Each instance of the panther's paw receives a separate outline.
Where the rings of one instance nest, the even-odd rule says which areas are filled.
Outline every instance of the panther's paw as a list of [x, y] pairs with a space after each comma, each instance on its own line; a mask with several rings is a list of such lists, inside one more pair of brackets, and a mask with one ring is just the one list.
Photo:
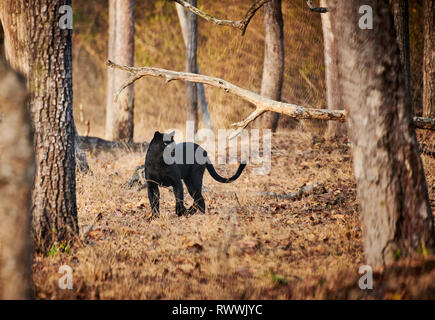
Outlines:
[[187, 209], [187, 213], [190, 214], [195, 214], [197, 210], [197, 209], [196, 207], [192, 205], [192, 206]]
[[177, 216], [181, 216], [185, 215], [187, 210], [186, 209], [184, 206], [182, 207], [178, 207], [176, 208], [176, 212]]
[[159, 214], [157, 213], [152, 213], [152, 212], [148, 214], [145, 217], [146, 221], [149, 222], [157, 218], [158, 218]]

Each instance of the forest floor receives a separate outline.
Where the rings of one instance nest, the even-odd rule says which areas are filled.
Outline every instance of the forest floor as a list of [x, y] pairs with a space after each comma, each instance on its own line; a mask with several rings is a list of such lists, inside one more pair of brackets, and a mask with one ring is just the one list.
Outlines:
[[[425, 252], [420, 256], [398, 263], [387, 269], [374, 269], [373, 290], [360, 290], [358, 284], [360, 266], [364, 265], [361, 230], [350, 149], [344, 142], [325, 142], [321, 137], [294, 130], [272, 135], [271, 173], [267, 175], [254, 175], [255, 164], [249, 164], [238, 180], [227, 185], [214, 181], [206, 172], [204, 181], [207, 213], [181, 217], [175, 215], [173, 193], [167, 189], [162, 189], [161, 216], [149, 222], [145, 218], [151, 213], [146, 189], [140, 191], [124, 187], [137, 165], [143, 164], [145, 154], [125, 153], [114, 156], [109, 154], [87, 155], [93, 175], [77, 174], [78, 216], [82, 239], [93, 224], [86, 241], [63, 252], [53, 250], [49, 256], [35, 255], [33, 270], [36, 298], [41, 299], [396, 299], [435, 298], [435, 256]], [[327, 191], [293, 200], [282, 200], [257, 194], [264, 191], [287, 193], [298, 190], [302, 186], [323, 183]], [[432, 204], [435, 204], [435, 158], [422, 155]], [[73, 269], [73, 290], [59, 289], [59, 267], [67, 264]], [[216, 165], [218, 172], [224, 176], [232, 175], [238, 165]], [[191, 205], [191, 198], [186, 196], [187, 205]]]

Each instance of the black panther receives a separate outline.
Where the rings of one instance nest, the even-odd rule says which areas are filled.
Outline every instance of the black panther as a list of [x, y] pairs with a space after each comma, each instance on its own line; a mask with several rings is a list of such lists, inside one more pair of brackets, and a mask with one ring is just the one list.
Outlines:
[[[153, 218], [159, 214], [159, 205], [160, 199], [159, 186], [172, 187], [175, 196], [176, 204], [176, 213], [179, 217], [187, 212], [192, 214], [198, 210], [205, 213], [205, 203], [202, 194], [202, 184], [205, 168], [216, 181], [223, 183], [228, 183], [234, 181], [239, 177], [246, 166], [246, 163], [241, 163], [236, 173], [231, 178], [223, 178], [216, 172], [205, 151], [202, 147], [195, 143], [187, 142], [175, 144], [174, 139], [174, 132], [168, 134], [164, 134], [156, 131], [153, 138], [150, 143], [145, 159], [145, 176], [147, 183], [149, 199]], [[182, 179], [184, 181], [189, 193], [194, 200], [194, 204], [187, 210], [184, 206], [183, 200], [184, 196], [183, 190]]]

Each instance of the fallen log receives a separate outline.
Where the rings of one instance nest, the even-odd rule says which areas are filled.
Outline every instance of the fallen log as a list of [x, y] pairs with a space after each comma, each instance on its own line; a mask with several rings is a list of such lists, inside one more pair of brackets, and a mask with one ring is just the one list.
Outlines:
[[101, 138], [89, 136], [79, 136], [80, 145], [82, 149], [94, 154], [97, 154], [101, 152], [108, 152], [113, 153], [119, 151], [119, 150], [131, 152], [145, 152], [149, 146], [147, 142], [140, 143], [132, 142], [117, 142], [105, 140]]
[[289, 193], [280, 194], [273, 192], [256, 192], [253, 194], [260, 196], [264, 196], [286, 200], [300, 199], [304, 196], [310, 195], [313, 194], [317, 194], [326, 193], [326, 189], [322, 183], [317, 183], [319, 184], [309, 185], [307, 186], [305, 185], [301, 187], [296, 191]]

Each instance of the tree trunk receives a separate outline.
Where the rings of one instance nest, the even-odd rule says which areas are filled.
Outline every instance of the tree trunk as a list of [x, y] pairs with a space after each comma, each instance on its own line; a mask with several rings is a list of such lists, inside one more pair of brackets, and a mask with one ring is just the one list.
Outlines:
[[[198, 73], [197, 66], [197, 16], [193, 13], [189, 11], [187, 14], [187, 39], [186, 62], [186, 72], [194, 73]], [[186, 82], [186, 115], [187, 121], [194, 121], [194, 132], [196, 133], [198, 129], [198, 100], [197, 85], [196, 83]], [[188, 0], [187, 2], [196, 7], [197, 5], [197, 0]]]
[[30, 202], [34, 171], [34, 160], [31, 135], [30, 117], [27, 110], [27, 95], [24, 80], [19, 78], [14, 72], [7, 68], [4, 61], [0, 59], [0, 222], [0, 299], [32, 299], [31, 262]]
[[29, 70], [28, 41], [27, 18], [25, 4], [21, 1], [2, 0], [0, 3], [0, 20], [3, 26], [4, 38], [4, 44], [5, 56], [8, 62], [14, 70], [23, 75], [28, 75]]
[[[205, 94], [204, 85], [200, 82], [197, 86], [197, 91], [199, 104], [201, 111], [202, 115], [203, 125], [207, 128], [213, 130], [213, 126], [211, 120], [206, 97]], [[179, 19], [181, 29], [184, 43], [187, 49], [187, 21], [186, 12], [184, 8], [179, 3], [175, 3], [176, 8]], [[199, 74], [199, 68], [196, 64], [196, 69]]]
[[423, 69], [423, 117], [435, 117], [435, 0], [424, 0], [424, 46]]
[[407, 95], [408, 103], [412, 105], [411, 92], [411, 82], [410, 59], [409, 32], [409, 17], [408, 0], [390, 0], [390, 2], [393, 14], [394, 24], [396, 32], [396, 38], [399, 46], [401, 63], [402, 63], [403, 72], [405, 79], [405, 91]]
[[[29, 31], [27, 27], [27, 21], [28, 17], [25, 4], [20, 1], [0, 1], [0, 19], [4, 32], [4, 37], [5, 55], [8, 62], [15, 71], [27, 77], [29, 76], [29, 45], [28, 41], [29, 37]], [[76, 140], [75, 149], [77, 166], [80, 171], [85, 173], [89, 173], [89, 166], [87, 160], [86, 155], [80, 147], [77, 131], [75, 128], [76, 135], [75, 140]]]
[[[132, 86], [120, 95], [117, 102], [114, 101], [113, 96], [114, 92], [120, 87], [127, 77], [125, 74], [117, 70], [108, 70], [107, 89], [106, 124], [106, 132], [105, 130], [106, 139], [110, 140], [127, 142], [132, 141], [134, 128], [134, 87]], [[134, 66], [134, 0], [109, 0], [109, 27], [108, 58], [123, 65]]]
[[[272, 1], [264, 5], [264, 17], [265, 39], [265, 50], [263, 70], [261, 89], [261, 96], [269, 98], [273, 100], [280, 101], [282, 92], [284, 67], [284, 49], [283, 22], [281, 6], [281, 0], [272, 0]], [[268, 128], [275, 132], [277, 128], [279, 119], [279, 114], [269, 112], [264, 114], [257, 120], [262, 128]]]
[[[328, 109], [333, 110], [340, 110], [344, 108], [342, 98], [340, 94], [338, 94], [338, 63], [336, 49], [336, 40], [332, 31], [332, 25], [334, 22], [331, 18], [330, 12], [321, 14], [322, 27], [323, 31], [324, 47], [325, 73], [327, 105]], [[328, 121], [327, 135], [328, 139], [333, 139], [345, 136], [347, 133], [346, 124], [333, 121]], [[320, 0], [320, 7], [327, 7], [327, 3], [326, 0]]]
[[333, 23], [333, 33], [336, 38], [339, 67], [339, 87], [348, 116], [349, 137], [352, 143], [355, 176], [357, 184], [357, 191], [361, 209], [361, 218], [364, 237], [364, 247], [367, 263], [374, 267], [384, 263], [389, 264], [396, 258], [414, 254], [423, 247], [432, 248], [435, 240], [432, 215], [422, 162], [419, 155], [417, 142], [412, 120], [412, 112], [406, 98], [403, 70], [401, 66], [399, 47], [392, 31], [394, 27], [387, 0], [369, 0], [364, 3], [373, 9], [373, 29], [360, 30], [358, 22], [362, 15], [357, 12], [361, 1], [353, 0], [345, 1], [333, 0], [328, 3]]
[[73, 113], [72, 69], [72, 30], [59, 28], [58, 22], [60, 17], [59, 9], [61, 5], [72, 5], [70, 0], [59, 1], [42, 0], [28, 7], [29, 17], [28, 21], [30, 37], [29, 42], [30, 50], [29, 54], [30, 60], [29, 88], [31, 88], [31, 110], [35, 132], [34, 137], [36, 164], [36, 173], [33, 194], [33, 224], [36, 248], [45, 252], [58, 243], [67, 244], [73, 241], [79, 232], [77, 220], [75, 168], [75, 131]]

